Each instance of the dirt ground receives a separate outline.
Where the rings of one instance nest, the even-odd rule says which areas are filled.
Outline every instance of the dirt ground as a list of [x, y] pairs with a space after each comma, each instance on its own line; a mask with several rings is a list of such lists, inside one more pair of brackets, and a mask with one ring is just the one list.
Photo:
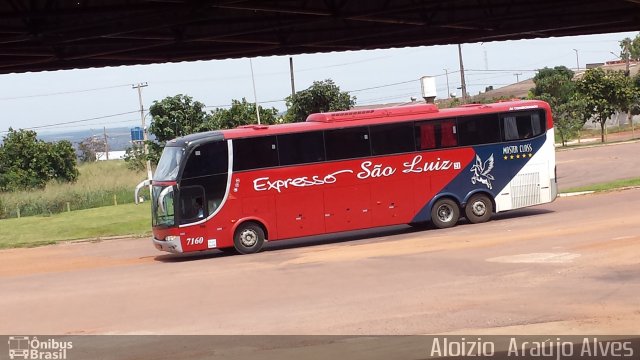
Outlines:
[[462, 225], [451, 229], [419, 231], [403, 226], [270, 244], [265, 252], [248, 256], [226, 256], [217, 252], [188, 256], [165, 255], [156, 251], [147, 239], [128, 239], [0, 251], [0, 307], [3, 311], [0, 333], [46, 334], [346, 334], [509, 333], [558, 333], [638, 333], [640, 286], [640, 220], [636, 211], [640, 205], [640, 188], [618, 192], [558, 199], [552, 204], [507, 213], [486, 224]]
[[[400, 226], [268, 244], [265, 252], [248, 256], [228, 256], [217, 252], [178, 256], [157, 252], [148, 239], [122, 239], [95, 243], [82, 242], [28, 249], [0, 250], [0, 334], [346, 334], [350, 335], [441, 334], [639, 334], [640, 262], [640, 188], [621, 191], [557, 199], [554, 203], [499, 215], [489, 223], [473, 225], [462, 223], [455, 228], [418, 230], [405, 226]], [[560, 188], [638, 176], [640, 143], [633, 143], [557, 152]]]

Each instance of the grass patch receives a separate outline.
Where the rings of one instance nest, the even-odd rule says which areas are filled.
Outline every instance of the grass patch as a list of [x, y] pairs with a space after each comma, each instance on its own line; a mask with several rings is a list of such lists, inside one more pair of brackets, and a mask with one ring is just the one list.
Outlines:
[[49, 215], [67, 211], [67, 202], [71, 211], [114, 205], [114, 195], [118, 204], [133, 203], [133, 188], [142, 180], [146, 178], [146, 173], [129, 170], [124, 161], [101, 161], [82, 164], [78, 167], [80, 173], [78, 179], [75, 183], [59, 183], [55, 181], [50, 182], [44, 190], [23, 191], [8, 193], [0, 193], [0, 219], [17, 217], [19, 208], [21, 216]]
[[566, 189], [561, 192], [566, 193], [573, 192], [592, 191], [597, 191], [595, 192], [613, 190], [615, 189], [633, 186], [640, 186], [640, 178], [633, 178], [629, 179], [617, 180], [611, 182], [588, 185]]
[[129, 204], [68, 212], [45, 217], [38, 216], [16, 219], [8, 219], [0, 220], [0, 248], [31, 247], [56, 243], [61, 241], [123, 235], [143, 236], [151, 233], [150, 203], [146, 202], [140, 205]]

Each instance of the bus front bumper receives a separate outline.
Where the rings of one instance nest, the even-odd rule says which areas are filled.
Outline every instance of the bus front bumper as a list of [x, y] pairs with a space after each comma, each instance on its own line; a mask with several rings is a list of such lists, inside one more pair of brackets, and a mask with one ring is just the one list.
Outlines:
[[181, 253], [183, 252], [181, 243], [179, 239], [171, 240], [159, 240], [155, 238], [152, 238], [153, 243], [155, 247], [159, 250], [174, 253]]

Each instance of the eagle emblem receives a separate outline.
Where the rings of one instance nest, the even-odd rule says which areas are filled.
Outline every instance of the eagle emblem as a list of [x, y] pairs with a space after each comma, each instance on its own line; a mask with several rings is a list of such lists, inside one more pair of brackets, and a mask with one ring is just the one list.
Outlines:
[[471, 179], [472, 184], [481, 183], [487, 185], [488, 189], [492, 189], [491, 180], [494, 180], [494, 178], [490, 173], [494, 166], [494, 160], [493, 153], [484, 163], [476, 153], [476, 159], [475, 164], [471, 167], [470, 171], [474, 173], [473, 177]]

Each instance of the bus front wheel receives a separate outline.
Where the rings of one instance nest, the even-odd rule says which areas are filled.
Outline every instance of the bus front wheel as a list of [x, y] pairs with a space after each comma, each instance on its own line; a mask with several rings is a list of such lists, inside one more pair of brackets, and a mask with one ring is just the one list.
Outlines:
[[490, 199], [486, 195], [482, 194], [476, 194], [471, 197], [467, 203], [465, 207], [465, 215], [469, 222], [474, 223], [480, 223], [488, 221], [491, 218], [493, 210], [493, 205]]
[[241, 254], [250, 254], [258, 252], [262, 249], [265, 238], [264, 230], [257, 224], [252, 222], [248, 222], [240, 225], [237, 229], [234, 235], [234, 246], [237, 252]]
[[460, 210], [458, 204], [454, 200], [447, 198], [442, 198], [435, 203], [431, 211], [431, 218], [434, 225], [439, 228], [449, 228], [455, 226], [459, 218], [460, 214]]

